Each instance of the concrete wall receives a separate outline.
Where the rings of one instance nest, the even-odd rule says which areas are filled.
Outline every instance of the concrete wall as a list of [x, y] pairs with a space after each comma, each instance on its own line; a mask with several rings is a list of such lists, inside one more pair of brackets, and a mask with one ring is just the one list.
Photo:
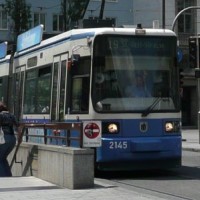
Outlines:
[[[88, 149], [65, 147], [47, 145], [43, 145], [30, 143], [22, 143], [19, 148], [16, 158], [17, 163], [13, 161], [12, 170], [13, 176], [34, 176], [50, 182], [62, 187], [66, 187], [70, 189], [77, 189], [90, 188], [94, 186], [94, 152], [92, 149]], [[13, 150], [8, 159], [11, 164], [13, 157], [15, 150]]]

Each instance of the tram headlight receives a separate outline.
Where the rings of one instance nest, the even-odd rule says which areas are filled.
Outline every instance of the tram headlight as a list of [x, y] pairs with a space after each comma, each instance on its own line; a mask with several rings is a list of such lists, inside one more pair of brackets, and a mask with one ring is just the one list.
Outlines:
[[102, 133], [105, 134], [118, 134], [119, 132], [119, 127], [120, 129], [119, 124], [118, 122], [103, 122], [102, 127]]
[[178, 121], [169, 121], [165, 123], [165, 132], [179, 132], [180, 130], [180, 122]]
[[112, 123], [113, 124], [109, 124], [108, 129], [109, 134], [110, 133], [114, 133], [118, 132], [118, 128], [116, 124]]

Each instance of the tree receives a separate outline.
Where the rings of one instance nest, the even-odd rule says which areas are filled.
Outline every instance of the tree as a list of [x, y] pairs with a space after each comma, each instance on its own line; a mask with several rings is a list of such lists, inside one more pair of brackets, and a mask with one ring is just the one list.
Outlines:
[[8, 13], [8, 14], [11, 18], [14, 24], [14, 40], [16, 40], [16, 37], [21, 33], [29, 29], [30, 21], [31, 17], [30, 6], [26, 4], [26, 1], [24, 0], [5, 0], [5, 6], [4, 4], [5, 9]]
[[89, 0], [61, 0], [61, 12], [63, 16], [63, 25], [64, 31], [71, 29], [71, 27], [81, 19], [83, 18], [86, 10], [89, 3]]

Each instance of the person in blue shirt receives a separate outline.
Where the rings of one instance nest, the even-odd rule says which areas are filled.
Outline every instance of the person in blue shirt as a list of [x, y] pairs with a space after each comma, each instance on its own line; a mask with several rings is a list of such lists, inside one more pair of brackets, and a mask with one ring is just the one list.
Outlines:
[[11, 113], [8, 110], [6, 106], [3, 102], [0, 102], [0, 126], [1, 126], [4, 133], [4, 136], [5, 142], [6, 143], [0, 144], [0, 177], [8, 177], [12, 176], [11, 170], [7, 160], [8, 155], [9, 155], [14, 148], [16, 143], [16, 138], [14, 132], [14, 126], [18, 135], [17, 140], [18, 138], [18, 143], [21, 143], [21, 139], [20, 134], [17, 129], [18, 129], [19, 125], [18, 121], [17, 121], [15, 116]]
[[138, 74], [140, 75], [136, 75], [134, 79], [133, 78], [134, 82], [135, 83], [133, 83], [129, 86], [128, 87], [125, 92], [128, 97], [151, 97], [151, 94], [146, 86], [144, 76], [143, 74]]

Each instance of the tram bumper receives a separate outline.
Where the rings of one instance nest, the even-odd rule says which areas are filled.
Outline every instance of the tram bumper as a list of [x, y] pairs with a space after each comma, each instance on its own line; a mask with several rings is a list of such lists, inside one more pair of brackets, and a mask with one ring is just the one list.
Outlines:
[[146, 141], [142, 139], [136, 139], [138, 140], [131, 141], [131, 145], [130, 150], [132, 152], [158, 152], [164, 150], [164, 148], [162, 144], [162, 140], [158, 139], [151, 139]]
[[181, 166], [181, 148], [182, 150], [181, 141], [181, 137], [177, 136], [178, 137], [148, 138], [141, 138], [123, 139], [103, 140], [102, 144], [104, 148], [100, 148], [97, 152], [97, 161], [99, 169], [112, 170], [124, 170], [145, 169], [172, 168]]

